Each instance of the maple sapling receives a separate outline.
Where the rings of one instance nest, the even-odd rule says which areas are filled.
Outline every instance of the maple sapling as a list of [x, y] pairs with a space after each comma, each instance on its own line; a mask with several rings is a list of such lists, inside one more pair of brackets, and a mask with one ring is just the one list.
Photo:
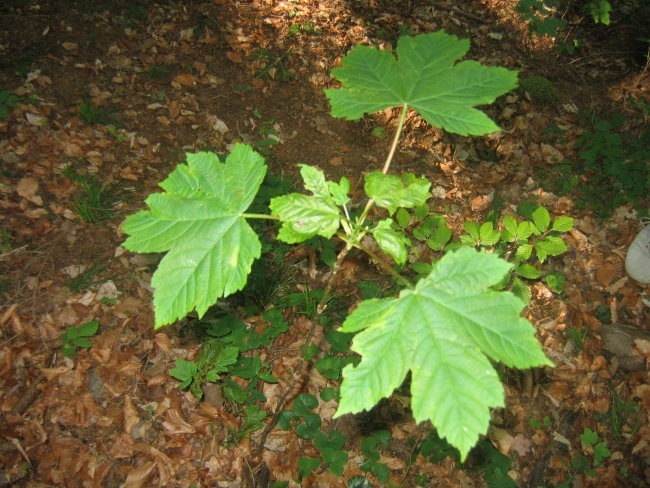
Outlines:
[[[292, 193], [271, 199], [271, 215], [246, 213], [267, 172], [263, 157], [246, 144], [236, 144], [224, 160], [209, 151], [189, 155], [160, 185], [165, 192], [152, 194], [146, 200], [149, 208], [128, 217], [122, 229], [129, 235], [123, 247], [138, 252], [167, 252], [153, 276], [155, 328], [172, 323], [195, 309], [200, 317], [220, 298], [244, 288], [253, 261], [261, 255], [261, 242], [247, 220], [259, 218], [279, 220], [278, 239], [293, 245], [318, 236], [327, 240], [335, 236], [344, 244], [335, 261], [333, 272], [318, 306], [323, 311], [338, 268], [352, 249], [362, 250], [405, 287], [397, 297], [364, 300], [345, 320], [340, 331], [356, 334], [350, 348], [362, 357], [358, 364], [344, 367], [337, 416], [370, 409], [401, 385], [410, 371], [413, 415], [418, 422], [430, 420], [448, 442], [459, 449], [462, 461], [488, 427], [491, 407], [504, 407], [504, 391], [492, 361], [519, 368], [551, 365], [535, 337], [535, 328], [520, 315], [525, 303], [512, 293], [493, 289], [514, 266], [498, 256], [466, 247], [450, 252], [433, 265], [431, 272], [413, 284], [393, 267], [390, 260], [402, 266], [408, 259], [411, 241], [394, 219], [398, 209], [422, 207], [430, 197], [430, 183], [422, 178], [401, 178], [389, 173], [408, 112], [414, 110], [432, 125], [464, 136], [485, 134], [499, 130], [497, 124], [475, 106], [488, 104], [517, 85], [517, 73], [501, 67], [486, 67], [475, 61], [457, 61], [469, 50], [469, 43], [443, 31], [398, 39], [396, 54], [365, 46], [355, 46], [332, 72], [342, 87], [325, 90], [334, 116], [352, 120], [393, 107], [400, 108], [399, 122], [382, 170], [365, 175], [364, 190], [368, 199], [358, 216], [351, 215], [350, 180], [328, 181], [321, 169], [303, 164], [299, 170], [308, 194]], [[363, 244], [371, 237], [383, 254]]]

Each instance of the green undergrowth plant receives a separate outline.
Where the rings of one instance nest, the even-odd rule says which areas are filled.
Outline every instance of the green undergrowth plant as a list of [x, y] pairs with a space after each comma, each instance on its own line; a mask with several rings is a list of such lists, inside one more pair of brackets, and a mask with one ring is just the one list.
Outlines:
[[614, 210], [621, 205], [632, 204], [638, 209], [644, 208], [644, 204], [650, 194], [650, 168], [648, 164], [650, 157], [650, 130], [645, 126], [635, 131], [626, 130], [624, 126], [625, 118], [618, 114], [608, 119], [596, 120], [592, 129], [587, 130], [578, 138], [576, 146], [579, 152], [579, 160], [575, 162], [574, 171], [584, 173], [587, 177], [584, 182], [577, 185], [576, 198], [578, 204], [584, 207], [593, 209], [597, 216], [604, 219], [609, 218]]
[[569, 476], [567, 480], [559, 485], [558, 488], [568, 488], [574, 486], [574, 481], [575, 475], [585, 475], [592, 478], [596, 477], [595, 469], [612, 455], [607, 446], [607, 441], [598, 441], [598, 433], [593, 431], [587, 426], [580, 436], [581, 446], [581, 450], [572, 455], [568, 466]]
[[79, 349], [88, 349], [92, 347], [92, 341], [89, 339], [97, 334], [99, 327], [99, 321], [93, 320], [85, 323], [77, 327], [71, 326], [67, 328], [65, 332], [61, 334], [61, 338], [63, 345], [61, 351], [64, 357], [71, 358], [75, 357]]
[[116, 110], [112, 108], [102, 108], [94, 105], [90, 102], [86, 101], [82, 101], [79, 106], [79, 114], [86, 123], [93, 125], [100, 124], [104, 125], [115, 124], [116, 120], [115, 114]]
[[341, 476], [348, 459], [348, 455], [344, 448], [346, 437], [339, 430], [331, 430], [327, 432], [322, 430], [322, 420], [319, 414], [313, 411], [319, 404], [318, 399], [312, 395], [304, 393], [298, 395], [293, 402], [293, 409], [281, 412], [277, 426], [284, 430], [292, 430], [299, 438], [311, 440], [314, 446], [320, 452], [320, 457], [301, 456], [298, 461], [298, 476], [301, 481], [316, 469], [323, 465], [334, 474]]
[[[461, 235], [458, 241], [452, 241], [453, 233], [444, 215], [430, 212], [428, 205], [415, 208], [412, 213], [402, 208], [396, 212], [396, 224], [414, 238], [414, 242], [422, 242], [431, 250], [438, 253], [457, 249], [464, 245], [497, 255], [514, 265], [512, 269], [495, 288], [510, 290], [528, 304], [530, 297], [530, 291], [524, 280], [544, 279], [549, 287], [558, 294], [562, 293], [566, 277], [560, 272], [547, 272], [542, 267], [549, 257], [555, 257], [564, 254], [568, 249], [561, 236], [573, 229], [573, 218], [566, 216], [559, 216], [553, 219], [546, 208], [530, 202], [524, 202], [518, 209], [518, 215], [506, 215], [496, 222], [491, 220], [481, 223], [474, 221], [465, 221], [464, 226], [465, 234]], [[424, 262], [419, 260], [416, 252], [415, 261], [409, 266], [420, 275], [427, 275], [432, 271], [435, 262]]]
[[[294, 193], [271, 198], [269, 214], [248, 211], [267, 171], [263, 157], [246, 144], [236, 144], [224, 159], [208, 151], [189, 155], [160, 185], [164, 192], [152, 194], [145, 200], [149, 208], [128, 217], [122, 228], [128, 236], [123, 247], [137, 252], [167, 252], [152, 277], [156, 328], [183, 318], [194, 309], [201, 318], [217, 300], [244, 288], [253, 263], [261, 255], [262, 243], [250, 223], [260, 219], [279, 222], [278, 240], [295, 245], [317, 236], [328, 240], [335, 236], [342, 244], [316, 311], [324, 312], [339, 268], [352, 249], [365, 253], [403, 288], [397, 296], [363, 300], [347, 317], [338, 332], [354, 334], [351, 349], [361, 357], [357, 364], [344, 366], [336, 416], [368, 410], [399, 387], [410, 372], [411, 409], [417, 422], [432, 421], [439, 433], [465, 457], [488, 427], [491, 407], [504, 407], [504, 390], [492, 361], [521, 369], [550, 364], [535, 337], [535, 328], [520, 315], [525, 303], [511, 292], [495, 289], [514, 266], [497, 255], [465, 246], [446, 254], [434, 264], [429, 274], [413, 282], [398, 271], [407, 262], [411, 241], [394, 220], [397, 209], [423, 206], [430, 196], [430, 182], [418, 177], [404, 179], [389, 173], [408, 113], [415, 110], [430, 124], [464, 136], [487, 134], [500, 128], [475, 106], [492, 103], [496, 98], [517, 86], [517, 73], [501, 67], [487, 67], [471, 60], [459, 61], [469, 50], [469, 41], [441, 32], [400, 38], [394, 53], [365, 46], [354, 47], [332, 73], [342, 87], [325, 90], [335, 117], [353, 120], [393, 107], [399, 108], [399, 121], [382, 171], [369, 172], [364, 179], [365, 200], [354, 214], [348, 177], [329, 182], [320, 169], [303, 163], [299, 170], [308, 194]], [[341, 440], [327, 436], [313, 440], [331, 470], [341, 459], [334, 453]]]
[[520, 0], [516, 9], [521, 14], [523, 19], [529, 22], [529, 30], [533, 33], [541, 36], [546, 35], [552, 37], [557, 37], [558, 30], [566, 26], [567, 21], [557, 16], [557, 10], [560, 5], [560, 0]]
[[[288, 325], [282, 316], [280, 309], [275, 308], [265, 312], [262, 316], [267, 325], [259, 332], [251, 328], [231, 313], [212, 311], [206, 316], [192, 324], [200, 336], [207, 337], [194, 361], [176, 358], [176, 367], [170, 371], [170, 375], [180, 381], [180, 389], [189, 388], [190, 392], [198, 399], [203, 398], [203, 388], [206, 382], [219, 383], [226, 399], [235, 404], [254, 404], [265, 399], [257, 389], [261, 381], [272, 383], [278, 382], [271, 373], [268, 365], [262, 363], [259, 355], [243, 355], [248, 351], [268, 346], [275, 337], [288, 330]], [[248, 381], [245, 387], [229, 377], [236, 376]]]
[[8, 118], [9, 113], [21, 102], [20, 98], [9, 91], [3, 90], [0, 93], [0, 120]]

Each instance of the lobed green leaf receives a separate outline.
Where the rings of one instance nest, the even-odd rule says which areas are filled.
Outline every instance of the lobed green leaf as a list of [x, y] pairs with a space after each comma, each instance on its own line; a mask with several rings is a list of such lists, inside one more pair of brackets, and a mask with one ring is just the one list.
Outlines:
[[429, 123], [440, 128], [463, 135], [483, 135], [500, 129], [488, 116], [473, 107], [491, 103], [499, 96], [516, 87], [517, 83], [517, 73], [500, 67], [486, 67], [475, 61], [456, 62], [469, 50], [469, 41], [460, 39], [443, 31], [411, 37], [405, 36], [399, 39], [396, 50], [397, 61], [392, 53], [365, 46], [357, 46], [343, 58], [341, 67], [332, 70], [332, 75], [342, 83], [342, 88], [324, 90], [331, 104], [333, 116], [353, 120], [391, 107], [406, 106], [414, 109]]
[[524, 368], [551, 363], [544, 355], [534, 336], [535, 331], [529, 322], [519, 316], [524, 304], [510, 292], [495, 292], [489, 288], [498, 283], [512, 266], [494, 255], [478, 252], [470, 248], [463, 248], [444, 256], [429, 275], [418, 283], [414, 289], [402, 291], [398, 298], [376, 299], [362, 302], [343, 324], [342, 332], [358, 332], [353, 341], [352, 349], [363, 357], [356, 367], [349, 365], [344, 369], [340, 403], [336, 416], [370, 409], [382, 398], [390, 395], [405, 379], [407, 372], [411, 371], [412, 408], [416, 421], [431, 420], [443, 437], [460, 450], [463, 460], [480, 435], [486, 432], [490, 418], [489, 407], [504, 406], [503, 388], [490, 360], [500, 361], [509, 366]]
[[180, 165], [159, 185], [166, 191], [150, 195], [146, 200], [149, 210], [144, 210], [128, 217], [123, 225], [124, 232], [129, 235], [123, 245], [126, 249], [138, 252], [168, 252], [162, 260], [152, 279], [154, 291], [155, 328], [171, 323], [193, 310], [201, 317], [218, 298], [229, 295], [244, 287], [253, 262], [261, 254], [261, 246], [257, 236], [243, 215], [255, 196], [264, 178], [266, 166], [262, 157], [246, 144], [237, 144], [223, 163], [214, 153], [204, 152], [187, 155], [187, 164]]

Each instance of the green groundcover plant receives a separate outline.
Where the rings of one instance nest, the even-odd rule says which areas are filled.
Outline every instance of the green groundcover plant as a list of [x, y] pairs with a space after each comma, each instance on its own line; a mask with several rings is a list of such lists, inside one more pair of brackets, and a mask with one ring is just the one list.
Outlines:
[[[520, 368], [550, 365], [535, 337], [535, 328], [520, 315], [525, 303], [510, 292], [494, 290], [513, 266], [498, 256], [466, 246], [448, 253], [435, 263], [430, 273], [413, 283], [397, 272], [390, 260], [400, 266], [407, 262], [411, 241], [394, 219], [397, 209], [423, 206], [430, 197], [430, 182], [420, 178], [404, 179], [388, 174], [408, 111], [415, 110], [430, 124], [461, 135], [481, 135], [499, 130], [498, 126], [475, 106], [488, 104], [517, 85], [517, 73], [501, 67], [486, 67], [472, 60], [459, 61], [469, 50], [469, 42], [443, 32], [400, 38], [395, 54], [362, 45], [353, 48], [332, 73], [342, 87], [325, 90], [334, 116], [352, 120], [395, 106], [401, 110], [398, 126], [383, 169], [366, 174], [364, 188], [368, 201], [359, 213], [351, 215], [350, 180], [328, 181], [320, 169], [304, 164], [299, 167], [307, 194], [293, 193], [271, 199], [269, 215], [247, 212], [266, 174], [265, 160], [248, 145], [238, 143], [224, 159], [209, 151], [189, 155], [160, 185], [164, 191], [147, 197], [148, 208], [128, 217], [122, 229], [129, 235], [123, 246], [137, 252], [167, 252], [152, 278], [156, 328], [171, 323], [195, 309], [200, 317], [220, 298], [244, 288], [254, 260], [261, 256], [261, 243], [248, 220], [269, 219], [279, 221], [278, 239], [293, 245], [317, 236], [327, 239], [337, 236], [344, 244], [334, 264], [335, 271], [352, 248], [364, 251], [404, 287], [397, 297], [363, 300], [344, 322], [340, 332], [356, 333], [351, 348], [362, 357], [358, 364], [344, 367], [337, 416], [369, 409], [400, 386], [410, 372], [413, 414], [417, 422], [429, 420], [464, 459], [488, 426], [491, 407], [504, 406], [504, 390], [492, 362]], [[364, 244], [369, 236], [375, 241], [382, 254]]]

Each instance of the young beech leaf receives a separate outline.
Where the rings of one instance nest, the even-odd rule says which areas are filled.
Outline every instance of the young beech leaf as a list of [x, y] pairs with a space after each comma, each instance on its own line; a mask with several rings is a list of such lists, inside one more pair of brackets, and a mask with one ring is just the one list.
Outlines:
[[272, 214], [278, 216], [282, 223], [277, 239], [291, 244], [305, 241], [317, 235], [327, 238], [332, 237], [339, 227], [340, 212], [336, 202], [342, 197], [346, 182], [341, 182], [340, 186], [334, 189], [333, 197], [322, 170], [306, 165], [301, 165], [301, 173], [306, 189], [312, 192], [313, 196], [294, 193], [271, 199], [270, 208]]
[[324, 90], [331, 104], [333, 116], [353, 120], [392, 107], [406, 105], [414, 109], [430, 124], [461, 135], [483, 135], [500, 129], [487, 115], [473, 107], [492, 103], [496, 98], [517, 86], [517, 73], [500, 67], [486, 67], [475, 61], [456, 62], [469, 50], [469, 41], [440, 31], [412, 37], [406, 36], [399, 38], [396, 49], [397, 61], [392, 53], [365, 46], [356, 46], [343, 58], [341, 67], [332, 70], [332, 75], [342, 83], [342, 88]]
[[122, 245], [127, 249], [143, 253], [168, 251], [151, 279], [154, 290], [155, 328], [171, 323], [195, 309], [200, 318], [219, 297], [230, 295], [244, 287], [254, 258], [260, 257], [261, 247], [258, 237], [243, 216], [256, 194], [265, 176], [266, 166], [262, 157], [246, 144], [236, 144], [223, 164], [214, 153], [206, 152], [187, 154], [187, 164], [181, 164], [159, 185], [166, 191], [150, 195], [146, 200], [149, 208], [127, 217], [122, 229], [130, 236]]
[[411, 245], [410, 241], [401, 230], [394, 230], [392, 219], [384, 219], [379, 222], [376, 227], [371, 230], [381, 250], [393, 257], [398, 266], [404, 264], [408, 257], [408, 251], [407, 246]]
[[399, 177], [392, 175], [385, 175], [379, 171], [375, 171], [366, 175], [365, 180], [364, 189], [367, 196], [374, 199], [376, 204], [381, 207], [388, 209], [390, 215], [394, 214], [398, 207], [411, 208], [424, 204], [431, 196], [429, 190], [431, 183], [424, 179], [416, 179], [412, 182], [406, 183]]
[[542, 365], [550, 365], [535, 337], [535, 328], [519, 314], [525, 304], [509, 292], [498, 292], [489, 288], [501, 281], [512, 265], [492, 254], [480, 253], [471, 248], [464, 247], [447, 254], [436, 264], [428, 276], [420, 280], [414, 289], [403, 290], [397, 298], [364, 300], [346, 320], [340, 330], [344, 332], [359, 332], [353, 340], [352, 349], [363, 357], [356, 367], [349, 365], [344, 368], [340, 393], [341, 399], [336, 416], [368, 410], [402, 384], [407, 374], [411, 370], [412, 411], [416, 421], [431, 420], [439, 434], [460, 451], [463, 461], [480, 435], [486, 433], [490, 419], [489, 407], [504, 406], [504, 391], [491, 361], [499, 361], [511, 367], [526, 368]]

